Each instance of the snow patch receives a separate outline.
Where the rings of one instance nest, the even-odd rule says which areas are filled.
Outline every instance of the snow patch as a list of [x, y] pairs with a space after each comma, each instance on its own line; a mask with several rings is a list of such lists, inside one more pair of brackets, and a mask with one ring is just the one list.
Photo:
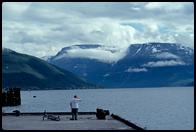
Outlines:
[[161, 51], [161, 50], [156, 49], [158, 48], [153, 47], [152, 49], [152, 53], [162, 52]]
[[185, 47], [181, 45], [180, 44], [180, 49], [185, 49]]
[[106, 77], [110, 75], [111, 74], [105, 74], [104, 77]]
[[136, 51], [135, 55], [143, 48], [141, 47]]

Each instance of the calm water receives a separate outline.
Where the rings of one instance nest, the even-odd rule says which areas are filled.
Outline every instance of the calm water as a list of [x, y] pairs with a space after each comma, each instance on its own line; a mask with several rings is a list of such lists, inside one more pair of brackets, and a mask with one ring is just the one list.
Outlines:
[[[16, 109], [20, 110], [22, 112], [42, 112], [45, 110], [50, 111], [54, 111], [63, 112], [61, 111], [70, 112], [69, 101], [76, 93], [82, 100], [79, 111], [96, 111], [97, 107], [105, 109], [109, 109], [111, 113], [119, 115], [124, 118], [133, 122], [142, 127], [146, 127], [148, 129], [162, 129], [166, 130], [171, 129], [193, 129], [194, 125], [194, 87], [177, 87], [175, 88], [143, 88], [121, 89], [101, 89], [79, 90], [59, 90], [37, 91], [21, 91], [22, 104], [21, 106], [13, 107], [3, 107], [3, 112], [11, 112]], [[37, 98], [33, 98], [34, 95]]]

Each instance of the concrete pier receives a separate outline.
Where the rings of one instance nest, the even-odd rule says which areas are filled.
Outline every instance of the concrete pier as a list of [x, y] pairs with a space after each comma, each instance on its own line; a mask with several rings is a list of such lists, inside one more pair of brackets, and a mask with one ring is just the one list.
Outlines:
[[16, 116], [12, 114], [14, 113], [7, 114], [3, 114], [2, 119], [2, 128], [5, 130], [133, 130], [135, 129], [118, 120], [114, 119], [111, 115], [107, 116], [105, 120], [98, 120], [95, 113], [91, 112], [82, 112], [84, 113], [79, 113], [78, 118], [78, 120], [70, 120], [71, 116], [71, 113], [56, 113], [53, 115], [59, 115], [60, 117], [60, 121], [44, 120], [42, 119], [43, 115], [40, 113], [33, 113], [35, 114], [28, 113], [24, 114], [22, 112], [20, 116]]

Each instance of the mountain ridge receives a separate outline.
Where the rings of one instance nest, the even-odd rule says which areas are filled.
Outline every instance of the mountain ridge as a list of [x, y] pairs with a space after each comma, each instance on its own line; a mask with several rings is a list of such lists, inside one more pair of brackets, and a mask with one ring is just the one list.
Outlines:
[[[70, 49], [74, 49], [74, 46], [66, 47], [63, 49], [67, 51], [63, 53], [63, 50], [59, 51], [56, 56], [53, 56], [48, 62], [60, 67], [68, 70], [73, 72], [79, 76], [86, 78], [86, 80], [107, 87], [144, 87], [175, 86], [183, 86], [190, 85], [194, 79], [194, 52], [191, 48], [180, 45], [173, 43], [147, 43], [143, 44], [134, 44], [130, 45], [126, 51], [126, 55], [114, 63], [105, 63], [97, 59], [82, 58], [81, 56], [75, 57], [66, 56]], [[61, 54], [65, 54], [62, 58], [58, 59], [53, 59]], [[91, 47], [86, 46], [87, 49], [92, 49]], [[101, 45], [97, 46], [100, 50]], [[78, 44], [76, 48], [80, 47]], [[183, 81], [185, 83], [179, 83]]]

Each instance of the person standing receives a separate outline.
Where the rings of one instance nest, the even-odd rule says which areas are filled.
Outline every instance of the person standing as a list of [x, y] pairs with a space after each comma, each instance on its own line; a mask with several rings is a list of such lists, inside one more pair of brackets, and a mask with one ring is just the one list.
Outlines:
[[76, 95], [74, 95], [74, 97], [70, 103], [71, 110], [72, 114], [72, 118], [69, 120], [77, 120], [78, 112], [79, 106], [79, 102], [82, 100]]

